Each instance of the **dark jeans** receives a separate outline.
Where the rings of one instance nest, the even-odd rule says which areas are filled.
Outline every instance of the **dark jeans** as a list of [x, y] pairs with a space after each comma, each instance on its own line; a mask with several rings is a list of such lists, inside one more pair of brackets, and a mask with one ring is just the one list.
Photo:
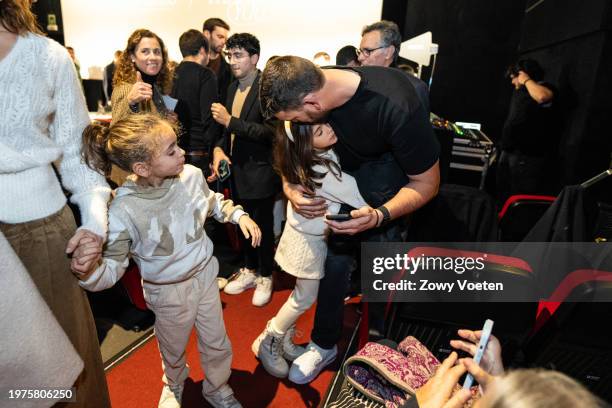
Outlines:
[[243, 242], [243, 249], [245, 257], [245, 267], [251, 269], [258, 269], [259, 276], [269, 277], [272, 273], [274, 250], [273, 215], [274, 200], [276, 196], [272, 196], [262, 199], [237, 199], [236, 202], [241, 205], [248, 214], [258, 225], [261, 230], [262, 235], [260, 247], [252, 248], [250, 241], [245, 239], [240, 231], [240, 235]]
[[[344, 305], [344, 300], [349, 284], [349, 278], [352, 272], [360, 273], [358, 261], [360, 257], [360, 242], [398, 242], [402, 241], [401, 233], [405, 225], [401, 219], [395, 221], [383, 228], [373, 229], [352, 237], [337, 235], [331, 235], [328, 244], [328, 252], [325, 265], [325, 275], [320, 284], [317, 301], [314, 325], [311, 335], [312, 342], [325, 349], [330, 349], [338, 342], [341, 337], [343, 325]], [[384, 333], [384, 315], [385, 303], [369, 303], [369, 323], [370, 333]]]
[[502, 206], [509, 196], [520, 194], [526, 194], [555, 195], [558, 193], [557, 189], [558, 179], [554, 170], [555, 163], [547, 157], [531, 156], [520, 153], [503, 150], [499, 159], [497, 173], [497, 190], [498, 204]]

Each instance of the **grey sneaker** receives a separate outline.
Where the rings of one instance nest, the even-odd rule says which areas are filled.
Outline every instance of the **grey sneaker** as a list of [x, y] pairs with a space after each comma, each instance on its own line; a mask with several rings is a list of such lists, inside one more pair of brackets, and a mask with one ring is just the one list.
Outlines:
[[289, 361], [293, 361], [306, 352], [306, 350], [304, 347], [296, 345], [293, 341], [296, 331], [295, 325], [292, 325], [288, 330], [285, 335], [283, 341], [283, 357]]
[[163, 388], [158, 405], [158, 408], [180, 408], [181, 404], [183, 389], [183, 385], [173, 386], [172, 387], [166, 384]]
[[284, 336], [273, 333], [270, 328], [271, 321], [269, 321], [265, 329], [252, 344], [252, 350], [255, 355], [261, 362], [266, 371], [273, 376], [279, 378], [283, 378], [287, 377], [289, 370], [289, 366], [283, 357], [283, 342]]
[[203, 395], [205, 400], [211, 405], [215, 408], [243, 408], [239, 401], [235, 398], [233, 394], [228, 395], [224, 397], [221, 397], [220, 393], [209, 395]]
[[233, 295], [239, 294], [248, 289], [256, 287], [256, 279], [257, 277], [255, 273], [245, 268], [241, 268], [237, 275], [224, 287], [224, 292], [228, 294]]

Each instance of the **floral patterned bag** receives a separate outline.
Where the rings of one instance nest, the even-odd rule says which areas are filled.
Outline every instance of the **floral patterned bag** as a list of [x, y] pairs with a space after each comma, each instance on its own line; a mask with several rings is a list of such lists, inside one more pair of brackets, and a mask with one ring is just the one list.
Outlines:
[[[416, 390], [425, 384], [434, 374], [440, 362], [429, 350], [414, 337], [408, 336], [400, 344], [397, 351], [382, 344], [370, 342], [355, 354], [346, 360], [343, 367], [343, 371], [348, 383], [353, 387], [354, 391], [377, 405], [389, 408], [397, 408], [403, 405], [408, 398], [413, 398]], [[470, 407], [475, 400], [471, 398], [465, 406]], [[478, 387], [473, 387], [472, 394], [476, 395]], [[458, 384], [454, 392], [460, 391]]]

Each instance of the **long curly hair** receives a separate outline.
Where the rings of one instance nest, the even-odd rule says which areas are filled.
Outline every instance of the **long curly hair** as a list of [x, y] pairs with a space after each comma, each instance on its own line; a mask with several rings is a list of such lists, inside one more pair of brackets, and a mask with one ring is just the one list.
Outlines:
[[31, 1], [27, 0], [0, 0], [0, 24], [4, 26], [9, 32], [22, 36], [27, 34], [29, 32], [44, 35], [37, 22], [36, 17], [31, 10]]
[[136, 82], [136, 70], [135, 63], [132, 62], [132, 57], [135, 53], [140, 41], [144, 38], [153, 38], [158, 41], [162, 50], [162, 66], [155, 82], [160, 88], [164, 94], [170, 93], [172, 84], [172, 77], [170, 68], [168, 64], [168, 57], [167, 50], [161, 38], [151, 31], [146, 29], [138, 29], [132, 33], [128, 39], [126, 47], [121, 56], [113, 78], [113, 87], [121, 83], [128, 83], [132, 84]]

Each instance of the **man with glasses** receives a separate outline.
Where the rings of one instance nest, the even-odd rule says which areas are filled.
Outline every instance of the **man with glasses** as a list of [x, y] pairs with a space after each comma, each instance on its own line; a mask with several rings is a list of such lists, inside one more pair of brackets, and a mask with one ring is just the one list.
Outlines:
[[[371, 66], [396, 67], [402, 40], [399, 28], [396, 23], [387, 20], [383, 20], [364, 27], [362, 31], [362, 38], [360, 43], [360, 47], [357, 51], [358, 59], [362, 66]], [[410, 81], [415, 88], [420, 99], [427, 113], [430, 113], [429, 92], [429, 88], [422, 80], [412, 75], [408, 75]]]
[[227, 56], [233, 75], [238, 79], [229, 86], [226, 106], [216, 103], [211, 106], [213, 118], [225, 128], [223, 136], [214, 149], [213, 166], [215, 174], [219, 175], [219, 163], [224, 160], [231, 164], [235, 201], [243, 207], [261, 228], [262, 236], [260, 247], [253, 249], [247, 240], [242, 241], [245, 258], [244, 265], [223, 290], [228, 294], [238, 294], [255, 287], [252, 303], [256, 306], [262, 306], [270, 301], [272, 290], [272, 272], [274, 248], [273, 211], [275, 197], [280, 190], [280, 180], [272, 166], [272, 147], [274, 136], [274, 130], [264, 123], [259, 102], [259, 82], [261, 73], [256, 67], [260, 52], [260, 44], [256, 37], [247, 33], [233, 34], [227, 41]]

